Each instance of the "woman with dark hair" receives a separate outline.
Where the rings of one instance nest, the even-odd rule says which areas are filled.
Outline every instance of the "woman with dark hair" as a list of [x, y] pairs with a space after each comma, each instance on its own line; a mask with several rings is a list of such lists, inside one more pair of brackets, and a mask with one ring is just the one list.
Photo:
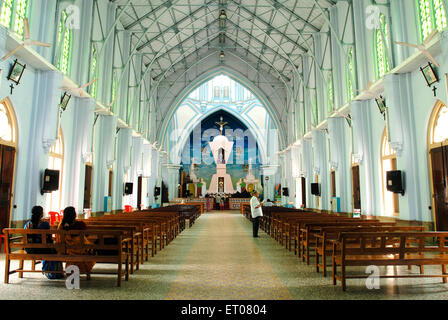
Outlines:
[[[30, 220], [25, 224], [24, 229], [50, 229], [49, 223], [45, 221], [40, 221], [43, 217], [43, 208], [40, 206], [34, 206], [32, 209], [32, 215]], [[30, 254], [48, 253], [52, 253], [55, 251], [51, 249], [39, 248], [26, 248], [25, 251]], [[36, 244], [38, 243], [42, 243], [41, 235], [37, 234], [29, 234], [28, 237], [28, 243], [32, 243]], [[47, 243], [52, 243], [51, 234], [47, 238]]]
[[[68, 207], [64, 209], [64, 213], [63, 218], [58, 227], [58, 230], [83, 230], [88, 229], [84, 222], [76, 220], [76, 212], [74, 207]], [[66, 264], [66, 268], [70, 265], [76, 265], [79, 269], [81, 273], [85, 273], [89, 274], [96, 262], [86, 261], [74, 261]], [[65, 243], [69, 246], [73, 246], [82, 242], [78, 235], [65, 235]], [[88, 255], [87, 250], [83, 249], [67, 249], [67, 254], [78, 255]], [[92, 243], [85, 238], [84, 237], [83, 241], [86, 245]]]
[[[34, 206], [32, 209], [32, 215], [31, 220], [26, 223], [24, 227], [26, 229], [39, 229], [46, 230], [50, 229], [50, 224], [45, 221], [40, 221], [43, 217], [43, 208], [40, 206]], [[48, 261], [42, 260], [42, 271], [62, 271], [62, 263], [57, 261]], [[25, 251], [29, 254], [55, 254], [56, 250], [52, 248], [25, 248]], [[32, 244], [42, 243], [42, 239], [40, 234], [31, 234], [27, 236], [28, 238], [28, 243], [34, 243]], [[58, 279], [63, 278], [63, 273], [44, 272], [48, 279]], [[47, 234], [47, 243], [53, 243], [53, 240], [51, 234]]]

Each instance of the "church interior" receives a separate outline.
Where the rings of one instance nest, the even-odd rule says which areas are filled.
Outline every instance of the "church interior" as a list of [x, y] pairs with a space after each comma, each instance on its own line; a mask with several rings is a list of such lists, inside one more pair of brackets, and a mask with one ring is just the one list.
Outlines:
[[[0, 0], [0, 275], [0, 299], [85, 300], [309, 300], [439, 300], [447, 299], [448, 231], [448, 0], [39, 0]], [[255, 203], [261, 205], [262, 218], [255, 218]]]

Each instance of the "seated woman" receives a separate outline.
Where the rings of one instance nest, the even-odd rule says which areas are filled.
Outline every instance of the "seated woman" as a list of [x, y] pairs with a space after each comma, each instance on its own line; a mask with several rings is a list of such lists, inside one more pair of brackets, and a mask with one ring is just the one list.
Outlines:
[[[24, 229], [40, 229], [44, 230], [46, 229], [50, 229], [49, 223], [45, 221], [41, 221], [43, 214], [43, 208], [40, 206], [34, 206], [32, 209], [32, 216], [30, 221], [25, 224]], [[54, 253], [55, 253], [55, 250], [51, 248], [26, 248], [25, 251], [29, 254]], [[27, 236], [29, 244], [35, 244], [42, 243], [42, 239], [40, 234], [31, 234]], [[52, 243], [53, 241], [51, 235], [47, 235], [47, 243]]]
[[[62, 220], [58, 227], [58, 230], [83, 230], [88, 229], [84, 222], [76, 220], [76, 212], [74, 207], [68, 207], [64, 209], [64, 215]], [[70, 265], [76, 265], [79, 269], [81, 273], [85, 273], [89, 274], [96, 262], [90, 261], [73, 261], [75, 262], [66, 263], [66, 268]], [[80, 236], [75, 236], [65, 235], [65, 243], [70, 246], [72, 246], [80, 243]], [[88, 255], [87, 250], [83, 249], [68, 249], [66, 254], [77, 255]], [[83, 238], [85, 244], [92, 243], [85, 238]]]
[[[45, 221], [41, 221], [43, 214], [43, 208], [40, 206], [36, 206], [32, 208], [32, 215], [31, 220], [26, 223], [24, 227], [26, 229], [39, 229], [46, 230], [50, 229], [50, 224]], [[58, 261], [50, 261], [42, 260], [42, 271], [62, 271], [62, 263]], [[25, 251], [29, 254], [54, 254], [58, 252], [53, 248], [25, 248]], [[27, 236], [29, 244], [35, 244], [42, 243], [42, 239], [40, 234], [31, 234]], [[62, 273], [44, 272], [48, 279], [60, 279], [64, 277]], [[46, 243], [53, 243], [52, 235], [48, 233]]]

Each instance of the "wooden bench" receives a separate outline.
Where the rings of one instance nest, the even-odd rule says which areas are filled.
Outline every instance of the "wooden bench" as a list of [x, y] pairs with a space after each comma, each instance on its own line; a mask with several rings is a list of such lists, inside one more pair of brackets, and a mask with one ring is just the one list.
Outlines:
[[395, 226], [397, 222], [381, 222], [378, 220], [363, 220], [348, 218], [350, 219], [344, 220], [335, 219], [334, 221], [305, 221], [297, 226], [299, 252], [299, 256], [301, 256], [303, 261], [305, 261], [309, 266], [310, 258], [310, 251], [316, 247], [317, 241], [315, 236], [319, 231], [320, 228], [326, 226], [345, 226], [350, 227], [365, 226], [381, 226], [385, 227], [390, 226]]
[[[319, 273], [322, 267], [324, 277], [326, 277], [327, 263], [327, 257], [332, 255], [333, 251], [330, 240], [331, 241], [337, 240], [341, 232], [413, 232], [422, 232], [426, 229], [422, 226], [391, 226], [359, 225], [355, 225], [351, 226], [348, 225], [344, 226], [319, 226], [317, 232], [313, 234], [316, 239], [315, 254], [315, 260], [316, 272]], [[322, 257], [322, 261], [320, 261], [320, 257]]]
[[[123, 250], [123, 247], [128, 248], [130, 239], [123, 236], [123, 231], [111, 230], [72, 230], [68, 231], [51, 229], [50, 230], [32, 229], [4, 229], [6, 247], [5, 268], [5, 283], [9, 283], [9, 275], [17, 273], [21, 279], [24, 272], [41, 272], [43, 271], [34, 269], [34, 262], [39, 260], [69, 262], [89, 261], [99, 263], [117, 264], [117, 271], [113, 273], [117, 275], [117, 285], [121, 287], [121, 280], [124, 275], [126, 281], [129, 277], [129, 257], [128, 250]], [[97, 253], [94, 255], [83, 254], [81, 255], [72, 255], [67, 252], [72, 249], [93, 252]], [[69, 246], [65, 241], [65, 236], [78, 236], [80, 241]], [[39, 235], [43, 243], [29, 243], [27, 237], [31, 235]], [[51, 250], [55, 253], [27, 253], [25, 249]], [[24, 261], [33, 261], [33, 266], [32, 270], [28, 270], [24, 269]], [[89, 280], [91, 274], [111, 274], [111, 272], [99, 271], [92, 270], [92, 272], [86, 273]], [[19, 268], [14, 270], [10, 270], [12, 260], [19, 260]], [[116, 239], [113, 244], [105, 244], [105, 238]], [[59, 241], [47, 242], [49, 236], [53, 239], [62, 239]], [[95, 242], [87, 243], [83, 240], [86, 239], [95, 239]], [[47, 271], [50, 273], [65, 273], [65, 271]], [[100, 253], [108, 250], [108, 255]], [[123, 262], [126, 266], [123, 272]]]
[[[365, 278], [370, 276], [364, 274], [346, 276], [346, 268], [352, 266], [406, 266], [441, 265], [441, 274], [424, 274], [422, 268], [420, 274], [392, 275], [384, 275], [379, 277], [387, 278], [430, 277], [442, 277], [445, 284], [447, 280], [448, 248], [446, 244], [448, 236], [448, 232], [342, 232], [337, 240], [333, 241], [333, 256], [332, 260], [333, 272], [333, 285], [337, 285], [337, 280], [341, 281], [343, 291], [346, 291], [346, 280], [354, 278]], [[341, 268], [341, 273], [336, 272], [339, 265]]]
[[126, 217], [122, 215], [109, 215], [111, 216], [96, 217], [92, 217], [88, 219], [90, 223], [96, 222], [97, 223], [103, 224], [124, 225], [122, 224], [128, 225], [137, 226], [140, 233], [140, 242], [143, 246], [143, 250], [140, 250], [140, 264], [144, 261], [148, 261], [149, 257], [149, 248], [151, 248], [152, 256], [154, 256], [157, 252], [158, 242], [160, 242], [159, 247], [162, 248], [162, 238], [163, 236], [161, 231], [160, 224], [152, 220], [148, 220], [136, 217]]
[[291, 240], [295, 239], [294, 248], [294, 252], [300, 256], [301, 256], [301, 251], [298, 249], [302, 249], [301, 243], [303, 243], [303, 226], [307, 224], [318, 223], [345, 223], [343, 222], [352, 223], [358, 222], [361, 220], [357, 219], [357, 220], [345, 217], [340, 217], [323, 214], [308, 213], [304, 213], [299, 215], [287, 217], [280, 223], [278, 228], [277, 235], [278, 240], [282, 245], [285, 240], [285, 245], [287, 249], [291, 250]]
[[[128, 252], [130, 259], [130, 273], [133, 274], [134, 270], [139, 270], [139, 265], [144, 263], [141, 261], [141, 252], [144, 248], [142, 237], [142, 232], [139, 231], [139, 227], [136, 225], [127, 225], [123, 223], [115, 224], [113, 222], [101, 221], [82, 220], [86, 225], [88, 229], [101, 230], [116, 230], [124, 232], [124, 237], [130, 239], [128, 248]], [[122, 249], [125, 250], [125, 248]]]

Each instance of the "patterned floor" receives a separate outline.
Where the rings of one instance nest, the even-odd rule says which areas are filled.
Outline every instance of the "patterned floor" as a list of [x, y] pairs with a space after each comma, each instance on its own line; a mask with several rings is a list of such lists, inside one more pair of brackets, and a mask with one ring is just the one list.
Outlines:
[[[298, 260], [294, 253], [288, 251], [260, 230], [260, 238], [252, 239], [252, 227], [250, 222], [236, 212], [225, 211], [208, 213], [200, 217], [191, 229], [186, 229], [170, 244], [131, 276], [129, 281], [123, 281], [121, 289], [116, 287], [115, 276], [93, 275], [90, 281], [81, 278], [81, 290], [70, 290], [66, 289], [64, 280], [48, 280], [41, 274], [25, 274], [24, 279], [18, 279], [17, 275], [10, 276], [10, 284], [0, 283], [0, 300], [16, 299], [63, 300], [74, 299], [97, 300], [108, 299], [127, 300], [131, 299], [154, 300], [206, 300], [210, 299], [223, 300], [262, 300], [266, 299], [279, 300], [366, 299], [382, 300], [397, 299], [409, 299], [422, 300], [437, 299], [444, 300], [448, 299], [448, 285], [442, 283], [440, 278], [402, 279], [385, 279], [380, 281], [380, 289], [368, 290], [364, 280], [348, 280], [348, 292], [342, 292], [340, 285], [333, 287], [330, 276], [326, 278], [315, 272], [313, 265], [307, 265]], [[382, 268], [381, 273], [390, 272], [408, 273], [407, 268]], [[440, 267], [425, 267], [425, 272], [440, 273]], [[4, 263], [4, 255], [0, 254], [0, 276], [3, 277]], [[105, 269], [115, 269], [115, 266], [102, 265], [94, 267]], [[365, 272], [361, 268], [358, 273]]]
[[247, 233], [247, 224], [241, 224], [241, 217], [230, 214], [210, 214], [202, 230], [172, 285], [166, 298], [178, 300], [183, 299], [282, 299], [294, 299], [284, 284], [263, 256], [254, 240], [260, 240], [249, 237]]

